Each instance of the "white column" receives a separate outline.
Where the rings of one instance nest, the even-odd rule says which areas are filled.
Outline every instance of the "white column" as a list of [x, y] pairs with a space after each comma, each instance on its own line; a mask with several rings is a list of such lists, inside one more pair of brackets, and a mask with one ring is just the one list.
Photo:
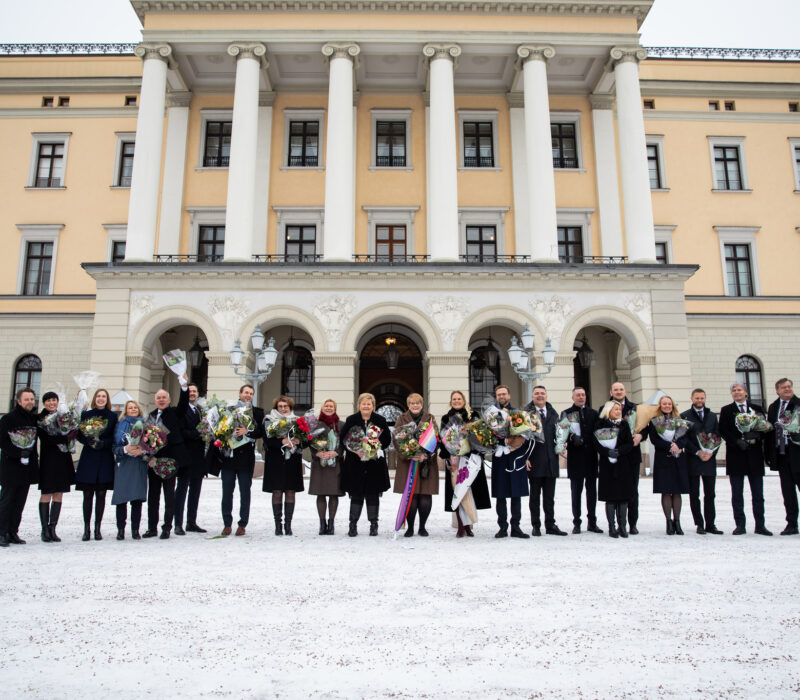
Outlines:
[[517, 255], [531, 255], [530, 216], [528, 204], [528, 180], [526, 160], [526, 150], [524, 104], [524, 96], [519, 93], [508, 93], [511, 142], [512, 170], [515, 236], [515, 250]]
[[141, 261], [152, 262], [154, 252], [162, 155], [164, 109], [168, 61], [172, 50], [168, 44], [157, 44], [141, 43], [134, 49], [135, 54], [143, 59], [142, 82], [136, 134], [135, 151], [130, 192], [125, 261]]
[[518, 46], [517, 53], [523, 64], [524, 102], [530, 237], [530, 251], [534, 261], [558, 262], [556, 205], [546, 64], [555, 54], [555, 50], [548, 46], [526, 46]]
[[640, 47], [614, 47], [610, 52], [614, 65], [617, 99], [617, 113], [626, 246], [629, 262], [655, 262], [654, 223], [653, 219], [643, 115], [637, 63], [647, 57], [646, 51]]
[[167, 130], [165, 150], [163, 185], [161, 191], [161, 205], [159, 223], [158, 253], [164, 255], [178, 255], [179, 248], [183, 193], [189, 113], [189, 107], [192, 97], [192, 92], [183, 91], [167, 94]]
[[592, 108], [593, 131], [595, 151], [596, 174], [598, 197], [598, 208], [601, 242], [601, 256], [624, 256], [622, 240], [622, 228], [619, 204], [619, 189], [613, 111], [613, 97], [604, 95], [599, 96], [591, 95], [590, 100]]
[[428, 204], [430, 225], [427, 234], [427, 249], [432, 261], [458, 261], [459, 251], [456, 128], [454, 98], [454, 71], [456, 61], [462, 49], [456, 44], [428, 44], [423, 47], [423, 54], [430, 59], [429, 70], [430, 116], [429, 122], [430, 146], [428, 169], [429, 195]]
[[351, 262], [354, 251], [355, 219], [355, 153], [353, 96], [354, 90], [354, 63], [360, 51], [358, 44], [347, 43], [343, 44], [325, 44], [321, 51], [329, 60], [329, 91], [326, 136], [325, 185], [323, 252], [324, 259]]
[[272, 120], [275, 92], [262, 92], [259, 98], [258, 119], [258, 137], [256, 149], [256, 172], [254, 206], [253, 242], [251, 250], [252, 254], [259, 255], [266, 254], [269, 201]]
[[224, 256], [224, 261], [250, 261], [253, 247], [258, 127], [259, 87], [260, 71], [265, 62], [263, 58], [266, 52], [265, 45], [258, 43], [235, 43], [228, 47], [227, 52], [236, 59], [236, 72], [227, 193]]

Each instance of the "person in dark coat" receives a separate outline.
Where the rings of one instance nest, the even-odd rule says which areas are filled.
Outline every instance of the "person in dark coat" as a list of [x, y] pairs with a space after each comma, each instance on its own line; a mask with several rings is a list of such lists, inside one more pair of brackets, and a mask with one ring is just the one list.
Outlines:
[[511, 499], [511, 537], [525, 539], [531, 537], [521, 529], [521, 498], [529, 496], [529, 487], [528, 474], [531, 469], [531, 460], [535, 445], [534, 440], [526, 440], [523, 435], [505, 437], [505, 444], [498, 447], [492, 459], [491, 483], [492, 495], [496, 500], [497, 521], [499, 528], [494, 538], [506, 538], [509, 534], [508, 509], [506, 499]]
[[[39, 505], [41, 528], [41, 539], [45, 542], [60, 542], [56, 529], [62, 505], [63, 494], [70, 491], [75, 481], [75, 468], [72, 455], [68, 448], [72, 436], [59, 434], [51, 435], [40, 427], [38, 431], [40, 450], [40, 468], [39, 489], [41, 493]], [[56, 392], [46, 392], [42, 398], [44, 407], [39, 416], [39, 421], [56, 412], [59, 400]]]
[[730, 387], [733, 402], [721, 408], [719, 416], [719, 429], [726, 446], [726, 470], [731, 488], [733, 513], [736, 526], [732, 534], [741, 535], [746, 534], [746, 521], [744, 509], [744, 478], [748, 478], [752, 499], [752, 508], [755, 521], [755, 533], [767, 536], [773, 535], [765, 526], [765, 517], [763, 487], [764, 467], [763, 432], [749, 432], [744, 434], [736, 427], [735, 416], [739, 413], [754, 413], [763, 415], [764, 411], [760, 406], [750, 403], [746, 388], [741, 382], [733, 382]]
[[358, 411], [347, 418], [340, 434], [340, 441], [344, 447], [346, 439], [351, 429], [358, 427], [366, 432], [372, 424], [380, 431], [378, 438], [381, 447], [373, 459], [361, 460], [365, 453], [346, 450], [342, 468], [342, 489], [350, 495], [349, 536], [354, 537], [358, 535], [357, 526], [366, 499], [367, 515], [370, 525], [369, 536], [377, 536], [380, 496], [391, 487], [386, 459], [383, 453], [391, 443], [391, 433], [385, 418], [376, 412], [376, 401], [374, 395], [362, 392], [357, 401]]
[[[472, 526], [462, 523], [458, 510], [453, 511], [452, 504], [454, 490], [451, 475], [453, 470], [458, 468], [459, 458], [455, 455], [455, 463], [446, 447], [440, 441], [439, 448], [439, 456], [446, 466], [446, 472], [444, 480], [444, 511], [454, 513], [453, 517], [456, 522], [457, 530], [456, 537], [474, 537]], [[471, 410], [466, 400], [464, 393], [459, 390], [453, 390], [450, 396], [450, 408], [440, 421], [440, 432], [444, 430], [451, 421], [459, 419], [464, 425], [479, 418], [478, 413]], [[476, 510], [491, 509], [491, 501], [485, 471], [481, 469], [469, 488]]]
[[635, 489], [635, 472], [638, 472], [638, 464], [634, 464], [631, 456], [634, 448], [632, 435], [627, 421], [622, 419], [623, 405], [619, 402], [611, 400], [605, 404], [594, 426], [594, 431], [606, 428], [615, 428], [619, 430], [615, 447], [609, 448], [599, 443], [593, 431], [591, 437], [599, 456], [599, 486], [598, 499], [604, 502], [610, 538], [627, 538], [626, 520], [630, 501]]
[[83, 514], [84, 526], [83, 541], [90, 541], [90, 529], [93, 500], [95, 513], [94, 540], [102, 540], [101, 527], [105, 507], [107, 491], [113, 488], [115, 462], [112, 449], [115, 430], [118, 418], [117, 414], [110, 410], [109, 395], [105, 389], [96, 389], [89, 409], [81, 414], [81, 422], [96, 417], [106, 420], [106, 427], [96, 439], [86, 437], [82, 432], [77, 435], [77, 439], [83, 446], [76, 473], [76, 489], [83, 492]]
[[188, 407], [188, 380], [185, 373], [179, 378], [181, 385], [180, 397], [177, 407], [172, 407], [170, 394], [164, 388], [155, 393], [156, 408], [148, 414], [151, 419], [160, 420], [169, 432], [164, 446], [149, 459], [148, 464], [151, 468], [148, 472], [148, 529], [142, 536], [146, 538], [157, 537], [161, 494], [162, 488], [164, 493], [164, 519], [160, 539], [168, 539], [172, 528], [175, 504], [175, 491], [176, 473], [164, 479], [152, 469], [156, 458], [169, 458], [174, 460], [178, 469], [187, 464], [189, 458], [183, 437], [184, 418]]
[[[688, 430], [678, 437], [678, 430], [671, 440], [664, 439], [658, 432], [652, 420], [648, 426], [649, 437], [655, 450], [653, 473], [653, 493], [661, 494], [662, 509], [666, 519], [666, 535], [684, 535], [680, 522], [682, 502], [681, 494], [689, 493], [689, 484], [688, 467], [685, 453], [688, 440]], [[659, 401], [658, 410], [653, 418], [681, 418], [677, 407], [669, 396], [662, 396]]]
[[[692, 428], [689, 432], [686, 453], [689, 472], [690, 506], [698, 534], [724, 534], [715, 525], [716, 513], [715, 509], [716, 453], [703, 452], [698, 441], [698, 435], [705, 432], [720, 435], [718, 419], [715, 413], [706, 407], [706, 395], [704, 389], [694, 389], [691, 395], [692, 408], [681, 413], [681, 417], [692, 424]], [[702, 510], [699, 496], [701, 480], [703, 485], [704, 500]]]
[[32, 448], [23, 450], [13, 444], [9, 434], [27, 428], [37, 429], [36, 394], [29, 386], [16, 391], [16, 406], [0, 420], [0, 547], [7, 547], [11, 544], [26, 544], [18, 535], [22, 516], [30, 485], [38, 483], [39, 473], [39, 465], [35, 441]]
[[148, 464], [142, 457], [143, 453], [139, 445], [130, 445], [128, 439], [132, 430], [137, 422], [144, 421], [143, 411], [137, 402], [130, 400], [125, 403], [123, 414], [117, 425], [114, 438], [113, 451], [117, 460], [114, 483], [114, 489], [111, 503], [116, 506], [117, 540], [123, 540], [127, 519], [128, 503], [130, 503], [131, 535], [133, 540], [141, 540], [140, 527], [143, 503], [147, 499], [148, 477]]
[[767, 419], [774, 427], [774, 434], [766, 436], [764, 440], [765, 456], [770, 469], [779, 472], [781, 488], [786, 515], [787, 527], [779, 534], [784, 535], [798, 535], [798, 498], [797, 493], [800, 488], [800, 443], [800, 434], [788, 435], [779, 421], [786, 414], [796, 414], [800, 409], [800, 399], [794, 394], [792, 381], [784, 377], [775, 382], [775, 388], [779, 398], [768, 407]]
[[220, 536], [227, 537], [232, 533], [233, 494], [238, 481], [240, 500], [239, 518], [235, 536], [244, 536], [249, 520], [252, 482], [255, 465], [255, 453], [256, 441], [264, 436], [264, 410], [251, 404], [255, 393], [253, 385], [245, 384], [239, 389], [239, 402], [232, 408], [243, 407], [251, 407], [255, 426], [249, 433], [243, 426], [235, 430], [237, 437], [247, 436], [251, 440], [232, 451], [229, 456], [223, 456], [217, 448], [212, 447], [209, 452], [211, 459], [217, 463], [222, 483], [221, 511], [224, 526]]
[[535, 441], [534, 451], [530, 460], [531, 466], [529, 473], [531, 492], [529, 503], [533, 536], [541, 536], [540, 498], [545, 516], [545, 533], [549, 535], [565, 536], [567, 533], [559, 529], [555, 520], [554, 509], [556, 482], [559, 476], [559, 455], [555, 453], [556, 430], [559, 417], [552, 405], [547, 402], [547, 392], [544, 386], [535, 386], [532, 392], [532, 401], [525, 407], [526, 411], [535, 412], [540, 416], [543, 432], [544, 442]]
[[[200, 395], [197, 385], [189, 382], [188, 387], [189, 404], [184, 417], [183, 438], [187, 453], [187, 463], [180, 468], [177, 474], [175, 496], [174, 533], [182, 537], [187, 532], [205, 533], [208, 532], [197, 524], [197, 515], [203, 480], [207, 473], [205, 454], [205, 445], [197, 430], [201, 417], [200, 408], [195, 404]], [[185, 505], [186, 507], [186, 529], [183, 528]]]
[[[262, 491], [272, 494], [272, 504], [276, 536], [293, 534], [291, 526], [295, 507], [296, 493], [304, 491], [302, 450], [298, 448], [299, 439], [290, 437], [278, 438], [266, 436], [264, 440], [265, 455], [264, 474], [262, 485]], [[284, 419], [297, 420], [293, 410], [295, 403], [291, 397], [280, 396], [273, 399], [272, 410], [266, 418], [267, 423]], [[286, 453], [292, 451], [287, 458]]]
[[[339, 497], [345, 495], [341, 488], [341, 445], [336, 449], [317, 452], [312, 449], [312, 455], [308, 494], [316, 496], [316, 502], [318, 514], [320, 521], [319, 535], [335, 535], [335, 518], [338, 508]], [[319, 427], [324, 429], [326, 434], [333, 430], [337, 440], [344, 424], [339, 418], [337, 413], [338, 407], [334, 399], [328, 398], [323, 401], [318, 418], [319, 422]], [[326, 463], [334, 459], [332, 464]]]
[[597, 526], [596, 514], [598, 469], [597, 464], [597, 453], [593, 437], [594, 425], [598, 418], [598, 412], [587, 405], [586, 390], [581, 387], [575, 387], [572, 393], [573, 405], [561, 413], [560, 420], [569, 415], [577, 415], [580, 428], [580, 435], [571, 431], [567, 443], [567, 471], [570, 482], [573, 519], [573, 534], [579, 534], [581, 530], [581, 500], [585, 484], [586, 491], [587, 527], [588, 532], [600, 533], [604, 532]]

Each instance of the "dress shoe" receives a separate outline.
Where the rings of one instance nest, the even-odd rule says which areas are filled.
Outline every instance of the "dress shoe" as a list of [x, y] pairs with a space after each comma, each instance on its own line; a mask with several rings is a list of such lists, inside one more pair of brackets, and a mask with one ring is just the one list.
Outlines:
[[187, 523], [185, 530], [188, 532], [207, 533], [207, 530], [202, 528], [195, 523]]
[[520, 528], [516, 527], [511, 528], [510, 536], [513, 538], [527, 539], [531, 537], [528, 534], [523, 532]]
[[458, 527], [456, 535], [457, 538], [463, 538], [465, 535], [465, 531], [463, 525], [459, 524]]
[[246, 528], [243, 526], [239, 525], [236, 530], [235, 532], [235, 536], [244, 536], [246, 533]]
[[409, 526], [404, 534], [404, 537], [409, 538], [414, 536], [414, 531], [413, 527]]
[[348, 536], [353, 537], [354, 537], [358, 536], [357, 525], [357, 521], [355, 521], [351, 520], [349, 524]]
[[508, 533], [507, 529], [501, 528], [495, 535], [494, 537], [498, 539], [508, 537]]
[[587, 531], [590, 532], [599, 534], [603, 534], [603, 530], [596, 525], [597, 524], [592, 524], [587, 527]]
[[787, 525], [787, 526], [783, 531], [779, 534], [783, 536], [795, 535], [799, 534], [797, 526], [791, 526]]
[[630, 526], [629, 524], [629, 534], [632, 535], [637, 535], [640, 533], [639, 532], [635, 525], [631, 524]]
[[732, 534], [735, 535], [742, 535], [746, 534], [746, 531], [745, 526], [738, 526], [733, 530]]
[[161, 536], [160, 534], [159, 539], [165, 540], [170, 538], [170, 530], [165, 528], [163, 530], [162, 528]]
[[141, 538], [141, 534], [140, 536], [139, 530], [132, 530], [131, 536], [133, 540], [140, 540]]
[[755, 534], [757, 534], [765, 536], [772, 536], [773, 534], [772, 532], [768, 530], [765, 526], [757, 526], [755, 529]]
[[697, 534], [702, 535], [706, 535], [707, 533], [706, 529], [702, 526], [697, 526], [696, 530]]
[[124, 540], [125, 538], [125, 531], [124, 527], [122, 528], [118, 528], [117, 534], [116, 537], [117, 540]]
[[8, 547], [9, 543], [7, 535], [0, 535], [0, 547]]
[[174, 531], [175, 535], [180, 536], [185, 536], [186, 532], [182, 526], [178, 525], [174, 526]]
[[422, 526], [420, 526], [418, 530], [418, 535], [421, 537], [428, 537], [429, 535], [428, 531]]
[[226, 537], [232, 534], [232, 528], [229, 526], [225, 526], [221, 532], [220, 536], [222, 537]]
[[371, 536], [377, 536], [378, 534], [378, 522], [376, 521], [370, 521], [370, 525], [369, 534]]
[[673, 523], [675, 536], [676, 535], [684, 536], [682, 535], [684, 535], [684, 531], [683, 531], [679, 520], [675, 519]]
[[474, 534], [472, 530], [471, 526], [467, 525], [463, 527], [468, 538], [469, 537], [474, 537]]
[[531, 534], [536, 537], [540, 537], [542, 533], [541, 534], [541, 530], [540, 526], [534, 526], [533, 525]]
[[567, 533], [561, 530], [556, 524], [551, 527], [546, 529], [546, 534], [548, 535], [563, 536], [567, 536]]
[[713, 525], [707, 525], [705, 529], [707, 533], [717, 535], [723, 535], [724, 533]]
[[574, 525], [572, 532], [573, 535], [576, 535], [581, 533], [581, 529], [580, 525]]
[[9, 533], [7, 537], [9, 543], [18, 545], [22, 545], [26, 544], [26, 541], [18, 537], [18, 533]]
[[142, 535], [143, 538], [151, 538], [156, 537], [158, 536], [158, 532], [156, 530], [148, 529]]

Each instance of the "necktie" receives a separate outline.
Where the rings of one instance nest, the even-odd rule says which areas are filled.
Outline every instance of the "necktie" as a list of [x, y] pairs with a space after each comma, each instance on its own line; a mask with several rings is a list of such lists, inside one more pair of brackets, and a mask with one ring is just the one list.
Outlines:
[[745, 413], [746, 411], [745, 404], [738, 404], [739, 412], [741, 413]]
[[782, 400], [781, 403], [780, 412], [779, 410], [778, 417], [782, 417], [785, 411], [787, 406], [787, 402]]
[[699, 409], [697, 412], [699, 418], [701, 422], [703, 422], [704, 416], [704, 411], [703, 409]]
[[545, 409], [540, 408], [539, 411], [542, 421], [543, 422], [544, 422], [546, 417], [545, 413]]

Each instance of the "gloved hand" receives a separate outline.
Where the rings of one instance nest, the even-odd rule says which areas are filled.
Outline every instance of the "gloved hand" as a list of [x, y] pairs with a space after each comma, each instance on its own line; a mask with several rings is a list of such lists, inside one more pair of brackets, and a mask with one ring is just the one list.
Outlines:
[[613, 448], [608, 450], [608, 454], [609, 458], [615, 459], [619, 457], [619, 451]]
[[584, 445], [584, 441], [582, 437], [578, 435], [574, 434], [570, 434], [570, 443], [575, 447], [581, 447]]
[[740, 451], [746, 452], [748, 450], [749, 446], [748, 442], [743, 439], [739, 439], [736, 441], [736, 445]]

